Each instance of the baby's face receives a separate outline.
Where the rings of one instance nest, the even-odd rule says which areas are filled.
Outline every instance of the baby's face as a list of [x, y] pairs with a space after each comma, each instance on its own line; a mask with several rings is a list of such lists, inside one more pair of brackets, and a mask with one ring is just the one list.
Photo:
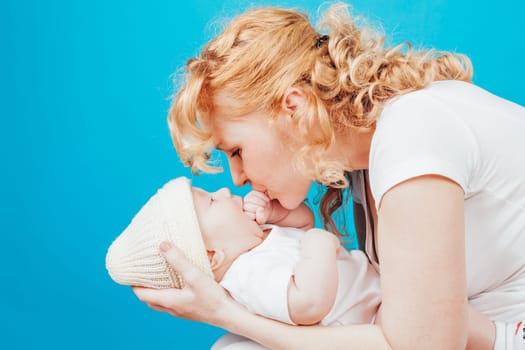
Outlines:
[[207, 249], [220, 249], [233, 254], [240, 254], [253, 248], [261, 242], [263, 235], [262, 231], [256, 223], [245, 215], [243, 211], [243, 202], [241, 197], [237, 196], [232, 196], [228, 188], [223, 188], [215, 192], [211, 193], [192, 186], [192, 193], [202, 235]]

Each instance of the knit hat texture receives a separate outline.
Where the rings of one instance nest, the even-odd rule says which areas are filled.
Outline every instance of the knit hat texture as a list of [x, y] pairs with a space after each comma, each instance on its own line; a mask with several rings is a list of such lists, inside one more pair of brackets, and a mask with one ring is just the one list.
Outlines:
[[153, 195], [134, 217], [128, 226], [113, 242], [109, 248], [106, 257], [106, 267], [112, 279], [119, 284], [157, 288], [183, 288], [183, 281], [180, 275], [175, 271], [171, 267], [161, 254], [159, 247], [161, 242], [168, 241], [180, 249], [191, 262], [209, 276], [213, 276], [200, 230], [192, 196], [190, 181], [184, 177], [180, 177], [168, 182]]

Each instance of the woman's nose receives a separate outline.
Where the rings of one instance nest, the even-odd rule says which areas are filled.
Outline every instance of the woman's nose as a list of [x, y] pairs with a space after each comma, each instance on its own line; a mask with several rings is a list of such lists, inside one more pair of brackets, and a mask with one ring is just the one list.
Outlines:
[[241, 165], [234, 161], [230, 161], [229, 163], [232, 180], [235, 186], [239, 186], [237, 187], [243, 186], [249, 182], [248, 178], [245, 174], [243, 169]]
[[244, 173], [235, 174], [235, 176], [232, 172], [232, 180], [235, 186], [236, 186], [240, 187], [245, 185], [248, 183], [248, 179], [244, 174]]

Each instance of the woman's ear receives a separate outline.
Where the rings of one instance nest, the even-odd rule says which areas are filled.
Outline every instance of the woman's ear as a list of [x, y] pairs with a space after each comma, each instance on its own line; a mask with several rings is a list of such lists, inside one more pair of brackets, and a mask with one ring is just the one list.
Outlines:
[[285, 92], [282, 102], [282, 110], [287, 114], [291, 115], [301, 106], [305, 103], [305, 96], [303, 91], [298, 88], [294, 87], [289, 87]]
[[210, 264], [212, 271], [214, 271], [220, 267], [221, 267], [224, 261], [225, 256], [223, 251], [221, 250], [207, 250], [207, 253]]

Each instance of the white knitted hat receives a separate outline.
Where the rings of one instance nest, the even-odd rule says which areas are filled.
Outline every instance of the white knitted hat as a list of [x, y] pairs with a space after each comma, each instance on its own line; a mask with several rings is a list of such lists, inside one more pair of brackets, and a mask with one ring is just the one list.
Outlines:
[[211, 277], [213, 276], [200, 230], [192, 196], [190, 181], [183, 176], [168, 182], [154, 194], [135, 216], [129, 225], [111, 245], [108, 250], [106, 257], [106, 267], [112, 279], [119, 284], [157, 288], [183, 288], [183, 282], [181, 276], [174, 271], [160, 253], [159, 246], [162, 241], [169, 241], [179, 248], [191, 262]]

